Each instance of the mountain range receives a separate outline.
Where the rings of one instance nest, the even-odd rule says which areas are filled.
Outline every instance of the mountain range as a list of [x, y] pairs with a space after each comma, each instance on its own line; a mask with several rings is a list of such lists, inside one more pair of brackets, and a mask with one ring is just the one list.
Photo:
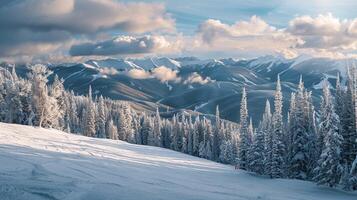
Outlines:
[[[114, 99], [131, 101], [134, 109], [141, 111], [154, 111], [158, 106], [162, 112], [167, 110], [173, 113], [185, 111], [207, 115], [215, 114], [216, 106], [219, 106], [221, 118], [233, 121], [239, 121], [239, 108], [242, 88], [246, 87], [248, 94], [248, 107], [255, 124], [259, 121], [267, 98], [272, 102], [275, 88], [276, 77], [280, 75], [285, 104], [283, 109], [287, 113], [290, 94], [296, 90], [301, 75], [306, 87], [313, 92], [313, 99], [318, 107], [323, 80], [328, 79], [333, 89], [338, 72], [345, 81], [347, 67], [356, 65], [356, 60], [350, 59], [343, 59], [337, 60], [325, 58], [315, 58], [307, 56], [303, 56], [293, 59], [271, 56], [266, 56], [253, 59], [201, 59], [194, 57], [183, 57], [179, 58], [157, 57], [134, 59], [124, 59], [110, 58], [102, 60], [91, 60], [81, 63], [48, 64], [51, 70], [61, 78], [63, 78], [65, 87], [79, 94], [86, 94], [90, 84], [95, 95], [101, 95]], [[19, 75], [25, 75], [27, 69], [20, 65], [16, 69]]]

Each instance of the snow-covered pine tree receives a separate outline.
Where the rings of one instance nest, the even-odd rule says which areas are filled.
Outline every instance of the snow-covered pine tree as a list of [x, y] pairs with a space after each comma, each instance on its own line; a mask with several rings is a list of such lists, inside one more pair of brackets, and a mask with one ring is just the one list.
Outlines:
[[161, 146], [161, 126], [162, 128], [160, 114], [158, 108], [159, 107], [157, 107], [155, 115], [153, 124], [153, 128], [152, 135], [149, 135], [148, 144], [148, 145], [157, 146]]
[[355, 105], [356, 91], [356, 75], [357, 71], [356, 71], [355, 67], [350, 67], [348, 71], [347, 78], [347, 90], [344, 96], [343, 101], [343, 109], [342, 114], [340, 119], [341, 123], [341, 134], [343, 138], [342, 156], [343, 162], [350, 166], [355, 158], [357, 150], [357, 146], [356, 119]]
[[58, 117], [58, 124], [56, 124], [52, 127], [62, 130], [64, 129], [66, 125], [64, 121], [64, 114], [66, 109], [65, 94], [65, 90], [63, 84], [64, 81], [62, 79], [60, 80], [56, 74], [54, 77], [54, 79], [52, 84], [50, 87], [50, 96], [56, 100], [56, 102], [58, 109], [58, 113], [57, 111]]
[[312, 125], [314, 121], [313, 116], [314, 116], [313, 109], [311, 105], [311, 94], [306, 91], [301, 76], [300, 80], [297, 93], [295, 97], [294, 109], [291, 110], [290, 117], [289, 133], [291, 138], [289, 146], [288, 159], [288, 166], [289, 176], [293, 178], [305, 180], [311, 178], [310, 175], [314, 167], [313, 162], [316, 157], [311, 155], [316, 151], [314, 146], [316, 141], [314, 130], [316, 128]]
[[275, 95], [274, 106], [274, 111], [272, 125], [272, 154], [270, 172], [269, 174], [271, 178], [280, 178], [284, 176], [285, 174], [285, 170], [284, 172], [285, 166], [285, 153], [286, 151], [285, 146], [283, 140], [284, 139], [283, 130], [284, 130], [282, 109], [283, 103], [283, 98], [281, 90], [280, 78], [278, 74], [277, 81], [277, 83]]
[[248, 114], [247, 101], [247, 95], [245, 87], [243, 87], [242, 92], [241, 104], [240, 111], [240, 128], [239, 133], [238, 158], [238, 162], [240, 169], [247, 170], [248, 160], [248, 154], [249, 148], [251, 144], [251, 138], [249, 134]]
[[250, 161], [249, 166], [250, 171], [252, 171], [258, 174], [264, 174], [264, 163], [265, 143], [265, 132], [263, 127], [262, 129], [263, 124], [267, 122], [261, 122], [257, 132], [254, 135], [253, 139], [253, 143], [250, 150], [249, 161]]
[[340, 181], [343, 171], [343, 167], [341, 164], [341, 154], [342, 142], [343, 138], [339, 132], [339, 120], [338, 116], [335, 112], [333, 100], [328, 87], [327, 81], [325, 81], [323, 91], [323, 95], [325, 107], [322, 113], [320, 127], [324, 126], [320, 130], [324, 136], [324, 145], [322, 153], [318, 161], [317, 166], [314, 171], [315, 175], [314, 179], [318, 184], [325, 185], [332, 187], [336, 186]]
[[110, 139], [116, 140], [120, 139], [118, 137], [118, 134], [117, 127], [114, 125], [113, 120], [110, 119], [107, 124], [106, 129], [106, 133]]
[[220, 148], [220, 144], [223, 138], [222, 133], [221, 127], [220, 124], [220, 118], [219, 107], [217, 104], [216, 109], [215, 127], [214, 130], [213, 135], [212, 152], [212, 158], [214, 161], [218, 161], [219, 160]]
[[97, 120], [97, 137], [100, 138], [106, 138], [107, 136], [106, 130], [107, 116], [106, 106], [104, 100], [103, 96], [101, 95], [99, 98], [98, 103], [97, 110], [98, 115]]
[[58, 123], [59, 112], [59, 108], [57, 105], [56, 99], [48, 95], [48, 86], [47, 88], [48, 76], [53, 73], [47, 69], [46, 65], [37, 64], [30, 67], [30, 72], [28, 76], [32, 83], [32, 87], [31, 91], [32, 93], [32, 97], [31, 101], [34, 112], [35, 117], [34, 121], [34, 125], [42, 127], [55, 127]]
[[84, 128], [83, 132], [85, 136], [92, 137], [94, 137], [96, 134], [96, 128], [95, 109], [95, 105], [92, 99], [92, 90], [90, 85], [89, 88], [89, 92], [86, 101], [85, 106], [84, 123]]

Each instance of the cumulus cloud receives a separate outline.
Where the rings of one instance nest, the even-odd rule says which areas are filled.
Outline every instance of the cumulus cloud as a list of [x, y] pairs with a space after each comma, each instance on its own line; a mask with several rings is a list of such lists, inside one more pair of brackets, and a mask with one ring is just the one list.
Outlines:
[[304, 42], [297, 46], [300, 48], [312, 48], [330, 50], [353, 49], [357, 49], [357, 19], [349, 20], [341, 20], [329, 14], [326, 15], [319, 15], [315, 17], [307, 16], [301, 16], [294, 19], [289, 22], [289, 26], [287, 31], [296, 36], [300, 37]]
[[112, 67], [103, 67], [99, 68], [99, 70], [101, 74], [110, 75], [115, 75], [119, 73], [120, 72], [116, 69]]
[[136, 79], [145, 79], [152, 78], [151, 74], [149, 74], [151, 73], [141, 69], [133, 69], [129, 71], [128, 70], [127, 75], [130, 77]]
[[131, 54], [135, 54], [158, 53], [172, 53], [176, 52], [180, 49], [180, 45], [176, 42], [170, 43], [165, 37], [161, 36], [152, 36], [148, 35], [143, 37], [121, 36], [115, 37], [109, 40], [99, 42], [95, 43], [87, 43], [75, 45], [71, 47], [70, 51], [70, 55], [74, 56], [95, 55], [108, 55]]
[[201, 85], [206, 84], [212, 82], [213, 82], [215, 81], [210, 79], [212, 78], [208, 77], [204, 78], [196, 72], [192, 73], [184, 82], [184, 84], [190, 84], [194, 83], [203, 84]]
[[151, 72], [140, 69], [133, 69], [125, 73], [132, 78], [137, 79], [142, 79], [155, 78], [161, 81], [162, 82], [172, 81], [177, 82], [181, 80], [177, 75], [178, 71], [174, 70], [171, 69], [164, 66], [161, 66], [154, 68]]
[[[0, 56], [23, 55], [37, 54], [56, 49], [57, 46], [76, 38], [82, 38], [86, 36], [91, 36], [99, 33], [113, 30], [131, 33], [141, 33], [160, 30], [161, 31], [174, 31], [175, 27], [175, 21], [166, 12], [163, 4], [143, 3], [123, 3], [113, 0], [19, 0], [15, 1], [5, 1], [0, 4]], [[30, 51], [31, 47], [35, 47]]]
[[164, 66], [160, 66], [153, 69], [152, 72], [153, 76], [162, 82], [169, 81], [176, 81], [174, 82], [180, 81], [180, 78], [177, 77], [177, 73], [179, 73], [175, 70], [173, 70]]
[[200, 51], [223, 51], [250, 52], [254, 51], [258, 53], [264, 53], [266, 54], [280, 52], [286, 52], [290, 49], [292, 49], [298, 44], [302, 42], [296, 37], [286, 32], [282, 29], [278, 29], [268, 24], [263, 20], [256, 16], [254, 16], [248, 21], [239, 21], [232, 25], [226, 24], [218, 20], [213, 20], [211, 19], [206, 21], [199, 26], [194, 44], [195, 44], [193, 49]]

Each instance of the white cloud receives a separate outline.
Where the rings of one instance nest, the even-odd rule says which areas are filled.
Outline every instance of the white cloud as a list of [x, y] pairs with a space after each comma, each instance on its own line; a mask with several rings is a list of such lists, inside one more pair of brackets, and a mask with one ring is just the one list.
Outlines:
[[149, 74], [151, 73], [144, 70], [138, 69], [133, 69], [129, 71], [128, 70], [127, 75], [130, 77], [136, 79], [145, 79], [152, 78], [151, 74]]
[[110, 75], [114, 75], [119, 74], [119, 71], [116, 69], [112, 67], [103, 67], [99, 68], [99, 70], [101, 74]]
[[179, 42], [171, 42], [167, 40], [164, 36], [152, 35], [153, 36], [147, 35], [142, 37], [124, 36], [118, 36], [113, 38], [109, 40], [102, 41], [95, 43], [84, 43], [75, 45], [71, 47], [70, 52], [71, 56], [101, 55], [127, 55], [132, 54], [165, 53], [174, 53], [179, 51], [181, 47]]
[[184, 84], [190, 84], [194, 83], [203, 84], [201, 85], [206, 84], [212, 82], [214, 82], [214, 80], [211, 80], [210, 77], [203, 78], [203, 77], [196, 72], [192, 73], [184, 82]]
[[176, 81], [174, 82], [180, 81], [180, 78], [177, 77], [177, 73], [179, 73], [175, 70], [173, 70], [164, 66], [159, 66], [161, 67], [157, 67], [152, 70], [152, 75], [156, 78], [162, 82], [169, 81]]
[[217, 20], [213, 20], [211, 19], [206, 21], [199, 26], [193, 48], [190, 49], [193, 51], [205, 51], [225, 52], [234, 51], [241, 54], [247, 53], [268, 54], [287, 52], [301, 42], [298, 38], [286, 32], [282, 29], [278, 29], [268, 24], [258, 17], [254, 16], [248, 21], [239, 21], [232, 25], [225, 24]]
[[334, 51], [335, 50], [344, 50], [349, 49], [353, 50], [357, 49], [357, 19], [349, 20], [341, 20], [329, 14], [326, 15], [319, 15], [315, 17], [307, 16], [301, 16], [294, 19], [289, 22], [289, 26], [287, 31], [296, 36], [300, 37], [303, 41], [305, 42], [297, 46], [300, 48], [310, 48], [326, 50]]
[[151, 72], [139, 69], [133, 69], [125, 73], [132, 78], [137, 79], [143, 79], [154, 78], [159, 80], [162, 82], [172, 81], [177, 82], [181, 80], [177, 75], [178, 71], [174, 70], [171, 69], [164, 66], [161, 66], [154, 68]]

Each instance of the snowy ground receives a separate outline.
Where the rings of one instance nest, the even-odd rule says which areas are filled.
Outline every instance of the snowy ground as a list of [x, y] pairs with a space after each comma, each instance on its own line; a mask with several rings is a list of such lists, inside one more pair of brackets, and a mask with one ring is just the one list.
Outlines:
[[18, 125], [0, 123], [0, 200], [6, 200], [29, 199], [33, 200], [42, 199], [77, 199], [90, 200], [98, 199], [102, 200], [113, 199], [127, 200], [156, 199], [202, 199], [206, 200], [255, 199], [314, 200], [312, 199], [333, 200], [357, 199], [357, 193], [350, 193], [318, 186], [312, 183], [293, 180], [272, 180], [256, 176], [240, 171], [234, 170], [232, 166], [219, 164], [172, 151], [153, 147], [128, 144], [124, 142], [90, 138], [64, 133], [54, 130], [49, 130]]

